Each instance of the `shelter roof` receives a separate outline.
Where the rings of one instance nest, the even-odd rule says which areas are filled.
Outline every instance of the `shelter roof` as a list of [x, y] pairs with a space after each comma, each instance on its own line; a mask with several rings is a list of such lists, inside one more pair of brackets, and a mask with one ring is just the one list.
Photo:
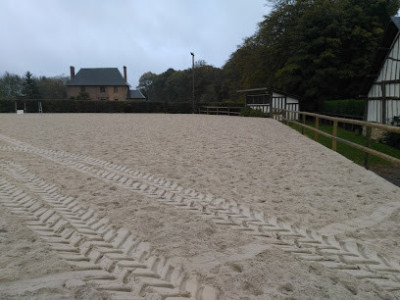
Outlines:
[[138, 90], [129, 90], [128, 97], [126, 98], [131, 99], [143, 99], [143, 100], [147, 98]]
[[263, 88], [255, 88], [249, 89], [237, 90], [237, 93], [250, 93], [257, 92], [255, 93], [262, 92], [269, 92], [267, 91], [271, 90], [266, 87], [261, 87]]
[[255, 88], [239, 90], [235, 91], [238, 93], [243, 93], [247, 95], [253, 95], [270, 94], [275, 93], [279, 94], [296, 99], [301, 100], [301, 97], [297, 96], [298, 95], [289, 94], [285, 92], [277, 90], [277, 89], [265, 87], [260, 87], [262, 88]]

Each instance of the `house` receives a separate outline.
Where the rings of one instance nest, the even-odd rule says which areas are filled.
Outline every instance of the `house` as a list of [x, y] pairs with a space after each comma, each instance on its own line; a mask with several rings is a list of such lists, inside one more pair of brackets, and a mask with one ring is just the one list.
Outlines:
[[[246, 106], [255, 109], [260, 110], [265, 113], [270, 114], [278, 113], [283, 110], [299, 111], [299, 97], [288, 94], [271, 88], [264, 87], [262, 88], [257, 88], [241, 90], [236, 91], [239, 93], [244, 93], [246, 98]], [[289, 116], [290, 119], [298, 118], [298, 114], [290, 113]]]
[[75, 74], [75, 69], [72, 65], [70, 68], [70, 80], [66, 83], [67, 91], [67, 98], [89, 98], [92, 100], [125, 100], [140, 99], [145, 100], [145, 97], [138, 91], [129, 89], [129, 85], [127, 81], [127, 68], [123, 66], [124, 73], [123, 77], [117, 68], [81, 68], [77, 74]]
[[366, 97], [366, 121], [375, 122], [386, 124], [391, 124], [395, 116], [400, 116], [400, 41], [399, 37], [400, 33], [400, 17], [392, 17], [389, 24], [386, 29], [383, 39], [374, 59], [371, 75], [366, 81], [363, 92]]

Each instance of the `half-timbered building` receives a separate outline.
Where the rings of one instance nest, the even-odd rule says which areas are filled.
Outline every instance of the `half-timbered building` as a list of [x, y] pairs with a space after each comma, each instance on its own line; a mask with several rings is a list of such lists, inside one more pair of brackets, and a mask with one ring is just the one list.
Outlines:
[[283, 110], [287, 110], [292, 111], [289, 115], [290, 119], [297, 118], [298, 114], [292, 112], [295, 111], [299, 111], [299, 97], [295, 96], [279, 91], [275, 90], [271, 88], [264, 87], [262, 88], [257, 88], [241, 90], [236, 91], [239, 93], [244, 93], [246, 98], [246, 106], [256, 110], [260, 110], [267, 114], [279, 114]]
[[366, 120], [369, 121], [387, 124], [391, 124], [395, 116], [400, 116], [400, 41], [399, 37], [400, 33], [400, 17], [392, 17], [390, 23], [385, 32], [384, 37], [377, 53], [372, 69], [371, 75], [366, 86], [368, 90], [366, 105]]

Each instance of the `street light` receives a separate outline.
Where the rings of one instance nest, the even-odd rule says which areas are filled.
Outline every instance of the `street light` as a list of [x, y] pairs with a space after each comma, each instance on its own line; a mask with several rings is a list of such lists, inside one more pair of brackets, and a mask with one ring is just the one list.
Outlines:
[[195, 89], [194, 72], [194, 54], [195, 53], [191, 52], [190, 53], [192, 57], [192, 85], [193, 83], [192, 88], [192, 113], [195, 113]]

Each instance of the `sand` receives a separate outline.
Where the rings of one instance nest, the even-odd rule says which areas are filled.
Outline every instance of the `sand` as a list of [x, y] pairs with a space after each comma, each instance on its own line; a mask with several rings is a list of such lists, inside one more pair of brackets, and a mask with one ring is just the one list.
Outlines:
[[[10, 299], [237, 299], [394, 299], [400, 296], [400, 272], [398, 244], [400, 240], [400, 189], [382, 178], [274, 120], [223, 116], [147, 114], [1, 114], [0, 122], [0, 298]], [[92, 242], [90, 237], [95, 235], [108, 245]], [[138, 267], [125, 262], [134, 261], [147, 266]], [[107, 224], [100, 228], [101, 219]]]

